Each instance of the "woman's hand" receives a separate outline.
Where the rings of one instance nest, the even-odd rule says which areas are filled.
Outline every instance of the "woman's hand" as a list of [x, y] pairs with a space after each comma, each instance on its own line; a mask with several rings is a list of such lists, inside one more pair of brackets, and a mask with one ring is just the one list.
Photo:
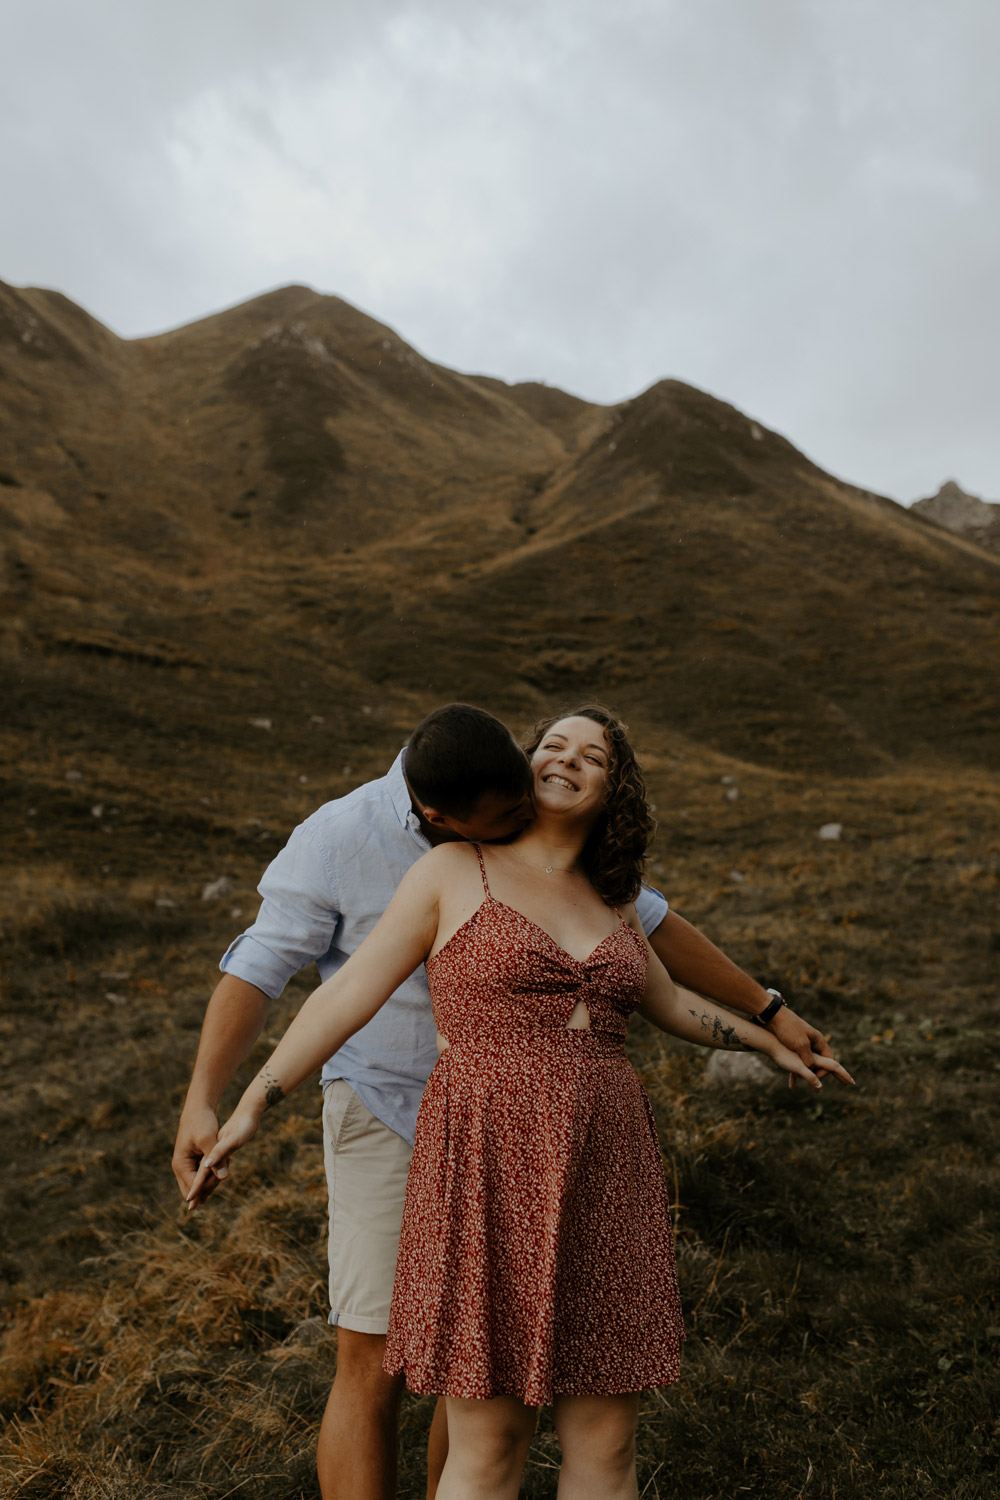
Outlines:
[[219, 1182], [229, 1176], [229, 1159], [232, 1153], [248, 1143], [256, 1133], [262, 1112], [258, 1105], [241, 1100], [236, 1109], [219, 1132], [216, 1145], [202, 1159], [196, 1176], [186, 1199], [189, 1211], [193, 1210], [210, 1195]]
[[844, 1067], [831, 1055], [822, 1055], [811, 1051], [806, 1058], [785, 1046], [771, 1031], [761, 1028], [759, 1037], [753, 1037], [757, 1049], [769, 1057], [789, 1073], [789, 1087], [793, 1089], [797, 1077], [804, 1078], [814, 1090], [818, 1091], [823, 1087], [818, 1073], [831, 1073], [843, 1083], [854, 1085], [854, 1080]]

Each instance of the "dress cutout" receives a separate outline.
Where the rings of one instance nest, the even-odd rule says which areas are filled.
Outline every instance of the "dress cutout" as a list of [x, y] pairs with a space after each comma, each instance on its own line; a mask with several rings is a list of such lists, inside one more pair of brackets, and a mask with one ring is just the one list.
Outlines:
[[[649, 1101], [623, 1049], [628, 1016], [641, 1004], [646, 974], [646, 943], [624, 920], [581, 962], [565, 951], [543, 928], [491, 895], [481, 851], [476, 845], [484, 886], [484, 902], [426, 965], [436, 1025], [449, 1041], [430, 1077], [420, 1107], [408, 1181], [384, 1364], [390, 1375], [402, 1370], [411, 1391], [473, 1398], [513, 1395], [529, 1406], [548, 1405], [558, 1394], [624, 1394], [676, 1381], [682, 1322], [668, 1203], [657, 1136]], [[580, 999], [590, 1012], [590, 1027], [571, 1030], [566, 1024]]]

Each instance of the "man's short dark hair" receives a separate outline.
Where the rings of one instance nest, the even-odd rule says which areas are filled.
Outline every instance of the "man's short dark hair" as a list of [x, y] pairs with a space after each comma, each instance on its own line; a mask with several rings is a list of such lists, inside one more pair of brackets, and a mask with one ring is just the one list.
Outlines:
[[483, 793], [491, 792], [510, 797], [513, 804], [531, 791], [531, 776], [527, 759], [504, 724], [487, 711], [462, 703], [450, 703], [429, 713], [413, 731], [405, 749], [404, 768], [407, 781], [421, 804], [461, 820], [470, 816]]

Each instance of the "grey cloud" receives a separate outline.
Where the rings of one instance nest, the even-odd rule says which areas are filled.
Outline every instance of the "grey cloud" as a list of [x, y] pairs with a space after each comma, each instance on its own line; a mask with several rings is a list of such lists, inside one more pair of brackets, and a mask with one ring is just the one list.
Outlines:
[[[283, 281], [304, 280], [358, 302], [442, 362], [516, 378], [544, 378], [597, 400], [620, 400], [665, 374], [698, 383], [777, 427], [834, 472], [908, 500], [953, 472], [968, 489], [1000, 495], [1000, 445], [993, 413], [1000, 138], [992, 64], [1000, 37], [1000, 11], [987, 0], [752, 0], [621, 0], [502, 0], [488, 8], [436, 0], [328, 4], [318, 0], [182, 0], [171, 7], [37, 0], [14, 16], [8, 85], [0, 97], [0, 164], [7, 215], [0, 233], [0, 276], [59, 287], [125, 334], [184, 321]], [[253, 235], [239, 219], [258, 180], [291, 217], [286, 236]]]

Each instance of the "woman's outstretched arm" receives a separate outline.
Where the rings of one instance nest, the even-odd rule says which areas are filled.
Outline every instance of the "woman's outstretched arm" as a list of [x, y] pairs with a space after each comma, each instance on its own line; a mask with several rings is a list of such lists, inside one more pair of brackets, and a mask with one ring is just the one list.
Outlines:
[[406, 875], [378, 924], [340, 969], [309, 995], [260, 1073], [252, 1080], [219, 1135], [216, 1146], [204, 1157], [186, 1200], [191, 1209], [203, 1198], [202, 1190], [210, 1174], [226, 1176], [228, 1157], [253, 1137], [263, 1112], [294, 1090], [376, 1014], [393, 992], [424, 961], [433, 944], [438, 926], [439, 886], [437, 863], [431, 854], [420, 860]]
[[[790, 1085], [800, 1076], [817, 1090], [822, 1086], [818, 1073], [834, 1073], [843, 1083], [855, 1082], [833, 1057], [814, 1053], [806, 1059], [782, 1044], [773, 1033], [674, 983], [647, 940], [648, 956], [647, 985], [640, 1012], [655, 1026], [685, 1041], [714, 1048], [757, 1051], [769, 1057], [788, 1072]], [[630, 925], [636, 926], [636, 920], [629, 914]]]

